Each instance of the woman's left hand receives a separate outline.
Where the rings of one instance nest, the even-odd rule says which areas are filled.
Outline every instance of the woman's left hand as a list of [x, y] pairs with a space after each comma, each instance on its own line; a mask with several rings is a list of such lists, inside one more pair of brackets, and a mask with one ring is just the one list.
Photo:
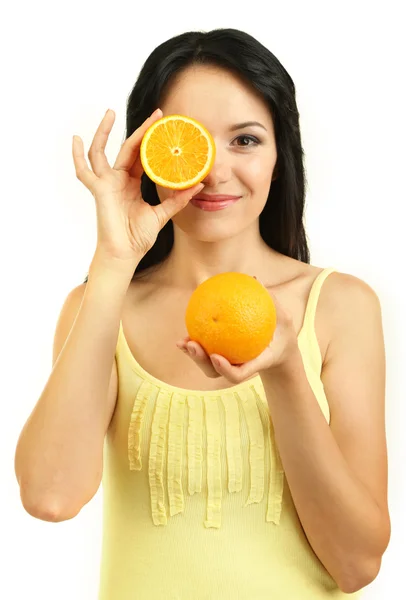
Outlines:
[[208, 377], [215, 378], [222, 376], [232, 383], [239, 383], [262, 371], [269, 370], [281, 372], [288, 371], [292, 361], [297, 359], [299, 350], [297, 336], [291, 315], [283, 308], [275, 295], [268, 290], [274, 302], [277, 316], [277, 324], [273, 338], [270, 343], [260, 355], [250, 361], [237, 365], [233, 365], [223, 356], [216, 354], [208, 355], [199, 343], [187, 337], [176, 343], [177, 347], [190, 357]]

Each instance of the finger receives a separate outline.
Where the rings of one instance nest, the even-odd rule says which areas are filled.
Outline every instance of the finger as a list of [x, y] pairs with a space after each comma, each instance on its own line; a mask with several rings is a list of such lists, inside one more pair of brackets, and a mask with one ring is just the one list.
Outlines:
[[257, 363], [255, 359], [246, 363], [239, 365], [233, 365], [223, 356], [216, 354], [211, 354], [210, 359], [217, 373], [234, 383], [240, 383], [258, 372]]
[[130, 176], [136, 179], [141, 179], [142, 176], [144, 172], [144, 169], [141, 160], [139, 152], [132, 166], [128, 171]]
[[94, 173], [98, 177], [102, 176], [103, 172], [111, 168], [106, 157], [105, 152], [106, 145], [115, 120], [115, 112], [109, 109], [105, 114], [95, 134], [89, 150], [88, 157]]
[[212, 364], [210, 359], [207, 354], [202, 347], [198, 343], [191, 341], [185, 341], [176, 345], [193, 360], [206, 375], [211, 378], [217, 378], [220, 376], [215, 369]]
[[145, 134], [149, 127], [156, 121], [161, 118], [163, 114], [160, 109], [156, 109], [144, 122], [140, 127], [135, 130], [129, 138], [123, 144], [117, 157], [113, 168], [119, 170], [124, 170], [129, 171], [132, 167], [139, 154], [140, 145]]
[[169, 197], [159, 204], [153, 207], [158, 218], [161, 228], [177, 213], [186, 206], [194, 195], [198, 193], [204, 188], [204, 184], [201, 183], [188, 189], [180, 191], [176, 191]]
[[220, 376], [214, 367], [208, 355], [204, 349], [200, 345], [193, 341], [189, 341], [187, 344], [187, 347], [193, 359], [208, 377], [214, 378], [218, 378]]
[[73, 136], [72, 147], [72, 152], [76, 175], [77, 178], [91, 191], [94, 185], [98, 180], [97, 176], [89, 169], [88, 165], [84, 156], [84, 149], [82, 139], [78, 136]]

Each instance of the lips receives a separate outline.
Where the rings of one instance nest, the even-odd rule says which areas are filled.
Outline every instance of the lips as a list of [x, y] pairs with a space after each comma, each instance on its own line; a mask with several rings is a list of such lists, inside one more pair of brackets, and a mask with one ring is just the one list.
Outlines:
[[199, 194], [191, 199], [190, 204], [201, 210], [211, 212], [218, 211], [226, 208], [236, 203], [242, 196], [220, 195], [203, 194]]
[[240, 196], [213, 194], [198, 194], [192, 198], [195, 200], [214, 202], [224, 202], [234, 200], [236, 200], [240, 198]]

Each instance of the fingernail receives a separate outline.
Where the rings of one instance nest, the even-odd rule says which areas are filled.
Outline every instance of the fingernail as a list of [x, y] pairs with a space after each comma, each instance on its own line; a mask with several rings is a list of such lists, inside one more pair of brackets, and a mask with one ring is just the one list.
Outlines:
[[216, 358], [211, 358], [212, 361], [214, 365], [218, 367], [219, 365], [220, 367], [220, 361]]
[[195, 354], [196, 356], [196, 351], [194, 347], [189, 347], [188, 349], [190, 354], [194, 356]]

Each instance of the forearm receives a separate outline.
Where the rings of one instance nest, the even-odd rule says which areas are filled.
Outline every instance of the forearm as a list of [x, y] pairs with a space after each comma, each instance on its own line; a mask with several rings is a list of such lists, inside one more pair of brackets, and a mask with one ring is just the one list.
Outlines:
[[342, 454], [307, 379], [300, 354], [293, 360], [290, 376], [274, 374], [271, 370], [261, 373], [275, 432], [275, 438], [295, 506], [310, 544], [322, 563], [341, 587], [351, 587], [351, 582], [363, 580], [373, 568], [375, 561], [379, 561], [381, 553], [380, 531], [381, 511], [367, 490], [354, 475]]
[[106, 418], [106, 400], [112, 369], [122, 308], [130, 278], [129, 274], [121, 273], [93, 261], [89, 273], [89, 279], [74, 323], [41, 395], [22, 431], [16, 448], [15, 467], [24, 505], [33, 508], [59, 505], [68, 507], [78, 505], [80, 499], [89, 500], [89, 494], [96, 489], [101, 474]]

